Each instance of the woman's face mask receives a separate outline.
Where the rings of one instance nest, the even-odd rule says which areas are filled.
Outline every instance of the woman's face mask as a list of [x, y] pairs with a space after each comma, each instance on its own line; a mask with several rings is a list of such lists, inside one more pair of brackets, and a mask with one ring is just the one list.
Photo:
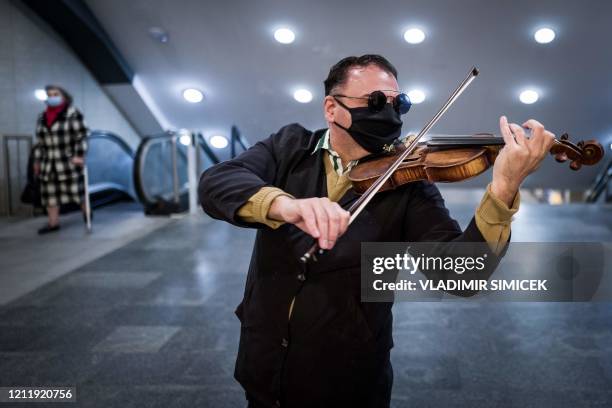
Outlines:
[[63, 102], [63, 97], [60, 95], [56, 95], [52, 96], [48, 96], [46, 100], [46, 104], [51, 107], [56, 107], [62, 104]]
[[397, 106], [397, 103], [387, 103], [385, 98], [384, 106], [377, 111], [373, 111], [372, 107], [362, 107], [350, 108], [334, 96], [335, 101], [350, 113], [351, 117], [351, 126], [347, 128], [335, 122], [332, 122], [344, 130], [362, 147], [370, 153], [380, 153], [390, 150], [394, 143], [401, 135], [401, 128], [403, 123], [400, 117], [400, 112], [407, 112], [410, 103], [408, 99], [408, 108]]

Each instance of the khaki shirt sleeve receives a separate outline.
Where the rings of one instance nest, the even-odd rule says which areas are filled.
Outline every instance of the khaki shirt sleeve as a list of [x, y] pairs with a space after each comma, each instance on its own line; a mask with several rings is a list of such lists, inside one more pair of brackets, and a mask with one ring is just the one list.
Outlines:
[[510, 236], [511, 227], [510, 226], [513, 216], [518, 210], [520, 202], [520, 193], [517, 193], [510, 208], [503, 202], [493, 195], [491, 189], [491, 185], [489, 184], [485, 193], [475, 214], [475, 221], [479, 230], [493, 251], [497, 254], [501, 253], [507, 242]]
[[293, 196], [278, 188], [266, 186], [262, 188], [249, 198], [247, 202], [239, 208], [237, 213], [240, 218], [247, 222], [264, 224], [271, 228], [275, 229], [281, 226], [285, 222], [268, 218], [268, 212], [273, 200], [279, 196], [284, 195], [293, 198]]

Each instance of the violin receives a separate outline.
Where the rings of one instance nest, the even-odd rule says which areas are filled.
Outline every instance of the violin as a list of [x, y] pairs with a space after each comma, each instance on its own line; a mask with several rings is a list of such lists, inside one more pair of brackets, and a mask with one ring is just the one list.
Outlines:
[[[427, 180], [431, 182], [459, 182], [480, 175], [493, 165], [498, 154], [505, 143], [502, 137], [487, 133], [480, 133], [470, 136], [433, 136], [428, 141], [420, 143], [411, 153], [404, 158], [399, 166], [380, 188], [379, 191], [391, 190], [408, 183], [420, 180]], [[407, 148], [416, 136], [413, 136], [394, 146], [392, 153], [363, 160], [351, 170], [348, 175], [354, 190], [361, 195], [377, 181]], [[569, 136], [565, 132], [554, 144], [549, 151], [559, 163], [570, 160], [570, 169], [577, 171], [584, 165], [593, 165], [599, 162], [604, 154], [603, 146], [595, 140], [580, 141], [575, 144], [569, 141]]]

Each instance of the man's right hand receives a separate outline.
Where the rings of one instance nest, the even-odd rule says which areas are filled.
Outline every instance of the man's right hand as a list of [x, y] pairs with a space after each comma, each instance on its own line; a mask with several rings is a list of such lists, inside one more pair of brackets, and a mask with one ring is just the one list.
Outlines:
[[40, 163], [38, 162], [34, 162], [33, 167], [34, 175], [37, 176], [40, 174]]
[[319, 247], [323, 249], [331, 249], [335, 244], [338, 238], [346, 231], [350, 217], [350, 213], [342, 208], [335, 202], [330, 201], [328, 198], [319, 198], [297, 199], [286, 196], [278, 196], [272, 203], [268, 212], [268, 217], [293, 224], [316, 239], [318, 239]]

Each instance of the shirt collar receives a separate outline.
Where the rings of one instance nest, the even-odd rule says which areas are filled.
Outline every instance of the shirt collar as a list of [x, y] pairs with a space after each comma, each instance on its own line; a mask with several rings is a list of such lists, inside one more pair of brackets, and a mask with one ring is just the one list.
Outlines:
[[351, 160], [344, 169], [341, 159], [337, 152], [336, 152], [331, 148], [330, 139], [330, 131], [328, 128], [325, 133], [321, 137], [317, 143], [314, 150], [311, 154], [314, 154], [318, 151], [322, 149], [326, 150], [329, 154], [329, 157], [334, 169], [339, 176], [342, 176], [349, 172], [358, 162], [358, 160]]

